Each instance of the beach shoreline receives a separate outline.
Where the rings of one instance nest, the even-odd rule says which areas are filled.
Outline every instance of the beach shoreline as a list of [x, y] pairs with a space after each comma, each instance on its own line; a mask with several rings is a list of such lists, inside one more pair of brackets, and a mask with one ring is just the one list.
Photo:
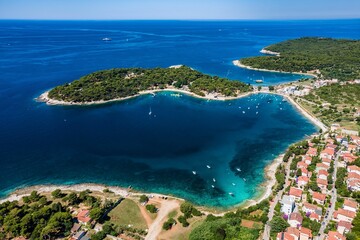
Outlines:
[[274, 70], [264, 69], [254, 68], [250, 66], [245, 65], [240, 62], [240, 60], [234, 60], [232, 63], [236, 66], [242, 68], [251, 70], [267, 72], [285, 73], [288, 74], [305, 75], [311, 76], [315, 78], [318, 76], [312, 73], [293, 72], [288, 72], [284, 71]]
[[159, 92], [167, 92], [165, 91], [180, 93], [200, 99], [207, 100], [212, 100], [223, 101], [234, 100], [242, 98], [250, 95], [253, 93], [252, 91], [244, 93], [238, 94], [237, 96], [233, 97], [220, 96], [215, 93], [209, 93], [204, 96], [201, 96], [191, 92], [183, 89], [179, 89], [171, 87], [169, 87], [162, 89], [157, 89], [142, 91], [135, 95], [126, 97], [112, 99], [110, 100], [101, 100], [89, 102], [69, 102], [52, 99], [48, 96], [50, 90], [43, 93], [37, 98], [34, 99], [39, 102], [44, 102], [48, 105], [52, 105], [73, 106], [84, 106], [104, 104], [113, 102], [129, 100], [143, 95], [151, 94], [153, 95]]

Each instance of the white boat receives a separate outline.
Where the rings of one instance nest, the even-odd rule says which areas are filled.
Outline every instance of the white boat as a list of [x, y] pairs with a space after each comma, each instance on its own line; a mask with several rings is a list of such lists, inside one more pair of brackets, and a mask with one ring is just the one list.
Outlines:
[[152, 115], [152, 111], [150, 106], [149, 116]]
[[111, 41], [113, 39], [109, 38], [105, 37], [107, 38], [104, 38], [101, 40], [106, 41]]
[[192, 171], [192, 172], [195, 176], [197, 174], [196, 171]]
[[245, 111], [242, 111], [243, 114], [245, 114]]
[[215, 186], [213, 185], [210, 186], [213, 188], [215, 188]]
[[246, 178], [244, 178], [243, 179], [246, 183]]
[[213, 182], [216, 182], [216, 180], [217, 179], [213, 178]]
[[205, 166], [209, 169], [211, 168], [209, 165]]
[[229, 191], [229, 195], [234, 196], [234, 193], [230, 192]]
[[237, 184], [233, 183], [231, 184], [234, 186]]
[[258, 112], [255, 113], [258, 114]]
[[240, 168], [236, 168], [237, 171], [240, 172], [241, 172], [241, 169]]
[[250, 109], [250, 107], [247, 108]]

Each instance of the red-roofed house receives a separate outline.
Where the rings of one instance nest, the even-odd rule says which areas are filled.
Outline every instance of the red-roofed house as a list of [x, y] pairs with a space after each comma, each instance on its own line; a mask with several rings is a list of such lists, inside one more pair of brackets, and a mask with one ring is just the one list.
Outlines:
[[303, 190], [302, 192], [302, 190], [297, 188], [291, 187], [289, 191], [289, 196], [293, 197], [295, 200], [300, 201], [301, 201], [302, 195]]
[[347, 186], [350, 191], [360, 191], [360, 180], [358, 179], [354, 179], [352, 180], [347, 180], [346, 183], [347, 181]]
[[343, 221], [339, 221], [337, 225], [337, 232], [338, 232], [343, 235], [347, 233], [351, 230], [352, 226], [353, 225], [349, 222]]
[[331, 148], [326, 148], [320, 153], [320, 157], [322, 158], [326, 158], [333, 159], [335, 152], [335, 150]]
[[321, 216], [313, 212], [312, 212], [309, 217], [309, 219], [313, 221], [320, 222], [321, 220]]
[[326, 146], [326, 148], [334, 149], [335, 150], [337, 146], [337, 145], [330, 143], [329, 142]]
[[303, 222], [303, 218], [300, 213], [296, 212], [294, 212], [290, 214], [288, 221], [291, 227], [297, 227], [301, 226], [302, 222]]
[[308, 165], [309, 164], [307, 164], [303, 161], [301, 161], [297, 163], [297, 168], [300, 169], [304, 168], [307, 169]]
[[322, 163], [330, 167], [332, 160], [328, 158], [322, 158]]
[[350, 172], [352, 172], [360, 175], [360, 167], [359, 167], [355, 165], [351, 165], [347, 167], [347, 171]]
[[342, 154], [343, 160], [347, 163], [351, 163], [353, 162], [358, 158], [351, 153], [346, 153], [348, 152]]
[[343, 208], [344, 210], [348, 210], [354, 212], [356, 212], [358, 207], [358, 205], [356, 201], [348, 199], [345, 199], [344, 201]]
[[349, 172], [347, 178], [347, 180], [352, 180], [357, 179], [355, 180], [360, 180], [360, 175], [354, 172]]
[[351, 141], [357, 145], [358, 146], [360, 146], [360, 137], [359, 136], [351, 135], [350, 137]]
[[320, 179], [327, 180], [327, 178], [329, 174], [326, 170], [319, 170], [318, 174], [318, 178]]
[[349, 144], [347, 148], [348, 151], [352, 152], [356, 152], [358, 148], [358, 146], [353, 144]]
[[79, 222], [80, 223], [81, 223], [85, 224], [90, 222], [91, 221], [90, 214], [89, 210], [83, 210], [79, 212], [77, 216], [77, 218]]
[[309, 178], [305, 176], [300, 176], [299, 178], [298, 176], [297, 183], [298, 187], [302, 187], [308, 184], [309, 180]]
[[317, 192], [313, 192], [312, 197], [313, 200], [317, 202], [317, 204], [323, 205], [325, 202], [326, 198], [326, 194], [319, 193]]
[[326, 240], [346, 240], [346, 239], [343, 235], [336, 231], [329, 231], [328, 233], [328, 237], [327, 235]]
[[296, 240], [297, 239], [300, 237], [300, 232], [297, 228], [293, 227], [288, 227], [286, 230], [286, 232], [293, 236]]
[[310, 213], [314, 213], [313, 212], [320, 215], [321, 213], [322, 215], [322, 209], [319, 207], [315, 205], [305, 202], [304, 204], [303, 202], [303, 206], [302, 208], [303, 212], [308, 213], [306, 214]]
[[300, 240], [308, 240], [312, 239], [312, 231], [310, 229], [303, 227], [301, 227], [299, 228], [300, 232]]
[[308, 174], [309, 176], [309, 171], [306, 169], [301, 169], [302, 176], [306, 176], [309, 177]]
[[338, 210], [334, 212], [333, 217], [334, 217], [334, 221], [343, 221], [352, 222], [356, 215], [356, 213], [348, 210], [346, 210], [339, 208]]
[[318, 186], [322, 191], [322, 192], [326, 192], [327, 190], [327, 184], [328, 186], [327, 180], [322, 179], [318, 178], [317, 178], [316, 182]]
[[316, 166], [316, 170], [315, 171], [317, 172], [321, 170], [326, 170], [326, 172], [329, 168], [329, 166], [323, 163], [317, 163]]
[[277, 238], [275, 239], [280, 240], [298, 240], [298, 238], [296, 238], [292, 235], [290, 233], [284, 232], [280, 232], [277, 234]]
[[311, 156], [309, 157], [317, 156], [317, 149], [316, 148], [312, 148], [310, 147], [306, 153], [306, 155]]
[[304, 156], [303, 159], [303, 160], [306, 164], [310, 165], [312, 161], [312, 157], [308, 156]]

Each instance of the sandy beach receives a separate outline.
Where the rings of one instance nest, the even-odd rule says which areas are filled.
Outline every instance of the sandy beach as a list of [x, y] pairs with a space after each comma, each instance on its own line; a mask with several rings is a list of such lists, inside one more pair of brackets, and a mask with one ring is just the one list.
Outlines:
[[268, 72], [272, 72], [285, 73], [291, 74], [304, 75], [313, 76], [311, 77], [317, 78], [317, 75], [316, 75], [312, 73], [308, 73], [294, 72], [289, 72], [274, 70], [264, 69], [254, 68], [250, 66], [245, 65], [240, 62], [240, 60], [234, 60], [233, 63], [236, 66], [247, 69], [252, 70]]

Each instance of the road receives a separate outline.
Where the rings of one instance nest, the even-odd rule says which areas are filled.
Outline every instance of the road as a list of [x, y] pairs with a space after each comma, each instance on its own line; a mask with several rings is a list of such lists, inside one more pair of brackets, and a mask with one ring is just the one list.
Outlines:
[[[285, 172], [286, 170], [286, 176], [285, 181], [284, 188], [277, 193], [273, 200], [273, 204], [270, 203], [270, 207], [268, 215], [269, 221], [273, 218], [274, 214], [274, 209], [276, 205], [281, 199], [281, 197], [286, 188], [289, 186], [290, 168], [290, 164], [292, 160], [292, 158], [291, 157], [287, 163], [286, 162], [285, 168], [286, 166]], [[263, 240], [269, 240], [270, 238], [270, 225], [268, 224], [269, 222], [265, 225], [263, 237]]]
[[325, 239], [325, 235], [324, 231], [326, 227], [330, 221], [332, 217], [335, 210], [335, 205], [337, 198], [337, 191], [335, 187], [334, 188], [335, 184], [337, 171], [339, 155], [340, 155], [340, 150], [336, 155], [334, 163], [333, 182], [334, 182], [331, 194], [331, 207], [326, 210], [328, 212], [327, 216], [323, 221], [321, 227], [319, 231], [320, 236], [317, 237], [318, 240], [321, 240]]

